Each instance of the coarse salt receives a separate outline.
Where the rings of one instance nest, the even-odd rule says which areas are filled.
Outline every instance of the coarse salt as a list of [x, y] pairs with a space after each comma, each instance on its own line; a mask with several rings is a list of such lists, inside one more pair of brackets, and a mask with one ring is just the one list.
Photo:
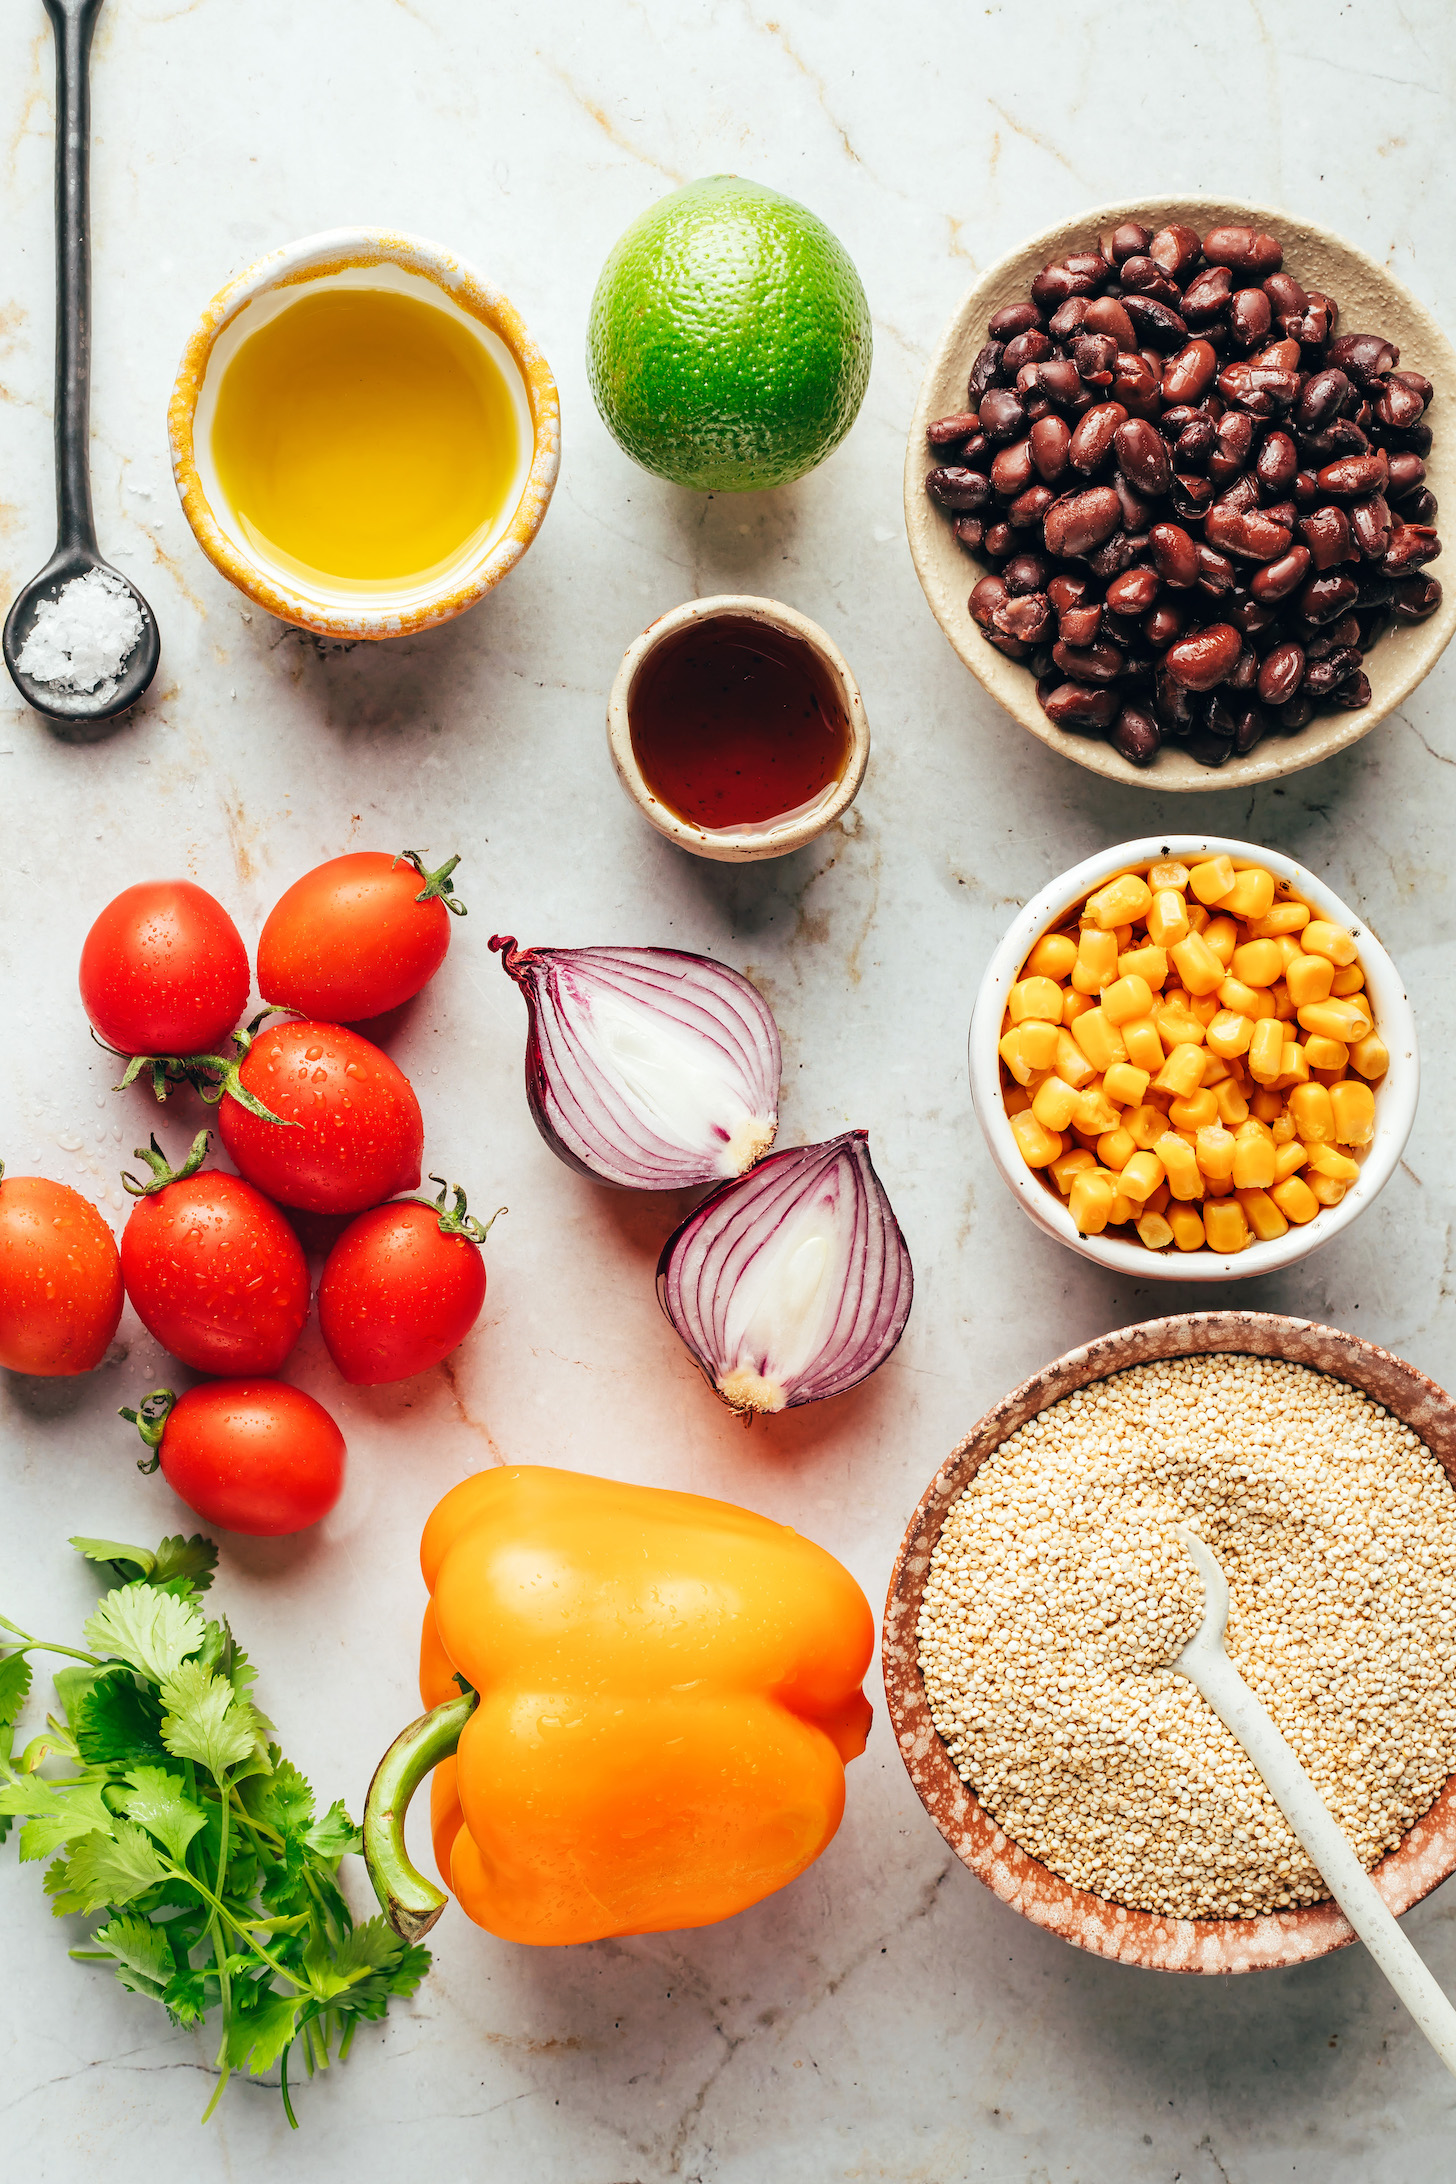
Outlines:
[[96, 567], [68, 583], [54, 600], [40, 603], [30, 633], [16, 660], [20, 671], [35, 682], [91, 694], [102, 704], [115, 695], [120, 673], [143, 634], [143, 620], [130, 587], [112, 571]]

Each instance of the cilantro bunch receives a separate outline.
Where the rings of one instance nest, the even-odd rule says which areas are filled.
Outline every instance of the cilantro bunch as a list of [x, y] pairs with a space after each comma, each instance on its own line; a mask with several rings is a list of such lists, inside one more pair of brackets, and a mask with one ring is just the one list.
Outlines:
[[[428, 1950], [403, 1943], [380, 1917], [356, 1926], [336, 1881], [340, 1858], [360, 1850], [360, 1835], [340, 1801], [319, 1816], [311, 1786], [268, 1739], [271, 1726], [250, 1696], [256, 1673], [224, 1620], [209, 1620], [198, 1603], [218, 1557], [212, 1541], [166, 1538], [156, 1551], [84, 1537], [70, 1543], [105, 1570], [112, 1584], [83, 1628], [87, 1650], [35, 1638], [2, 1616], [0, 1626], [21, 1643], [0, 1652], [0, 1841], [19, 1817], [21, 1861], [53, 1858], [43, 1881], [57, 1914], [106, 1915], [75, 1959], [111, 1963], [122, 1986], [160, 2002], [175, 2023], [189, 2027], [220, 2011], [219, 2082], [203, 2120], [211, 2116], [234, 2069], [260, 2074], [278, 2064], [284, 2110], [296, 2128], [287, 2077], [295, 2053], [308, 2074], [346, 2056], [360, 2020], [382, 2019], [392, 1996], [412, 1994], [430, 1963]], [[31, 1686], [34, 1649], [70, 1657], [54, 1678], [61, 1713], [13, 1759], [13, 1730]]]

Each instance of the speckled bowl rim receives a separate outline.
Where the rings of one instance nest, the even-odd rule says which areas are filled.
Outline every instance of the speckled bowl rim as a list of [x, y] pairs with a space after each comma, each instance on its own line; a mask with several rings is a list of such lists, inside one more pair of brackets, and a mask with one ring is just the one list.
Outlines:
[[[338, 639], [384, 639], [417, 632], [452, 619], [476, 603], [515, 566], [538, 533], [555, 486], [560, 464], [560, 403], [552, 372], [511, 302], [465, 262], [430, 241], [388, 229], [359, 227], [326, 231], [281, 247], [230, 280], [207, 305], [185, 346], [169, 402], [168, 429], [174, 477], [185, 515], [201, 547], [217, 569], [263, 610], [290, 624]], [[241, 552], [215, 521], [194, 458], [194, 415], [215, 343], [238, 313], [263, 294], [350, 269], [390, 263], [435, 282], [461, 310], [498, 335], [521, 374], [532, 425], [533, 451], [526, 481], [511, 519], [482, 558], [446, 574], [435, 588], [392, 605], [385, 595], [354, 607], [289, 586]]]
[[[1328, 229], [1286, 211], [1213, 195], [1147, 197], [1094, 206], [1028, 239], [989, 268], [965, 293], [943, 332], [924, 374], [909, 432], [903, 486], [906, 531], [917, 575], [936, 620], [961, 661], [1003, 709], [1051, 750], [1106, 778], [1153, 791], [1195, 793], [1246, 787], [1283, 778], [1354, 744], [1395, 711], [1437, 662], [1456, 630], [1456, 584], [1445, 583], [1442, 604], [1428, 621], [1386, 632], [1365, 665], [1372, 684], [1372, 703], [1361, 712], [1323, 712], [1296, 735], [1271, 734], [1249, 755], [1206, 769], [1175, 743], [1166, 744], [1149, 767], [1134, 767], [1100, 734], [1073, 734], [1056, 727], [1041, 710], [1027, 666], [1007, 659], [982, 639], [967, 615], [966, 597], [984, 567], [955, 544], [944, 515], [932, 509], [922, 484], [931, 462], [924, 434], [933, 417], [964, 405], [964, 376], [984, 337], [985, 321], [1000, 304], [1024, 298], [1036, 270], [1128, 219], [1155, 227], [1182, 220], [1203, 232], [1219, 218], [1249, 222], [1275, 233], [1288, 247], [1291, 271], [1343, 299], [1340, 274], [1301, 260], [1302, 251], [1334, 260], [1380, 294], [1386, 330], [1401, 344], [1401, 367], [1422, 370], [1436, 383], [1438, 417], [1432, 454], [1427, 458], [1428, 484], [1440, 500], [1456, 496], [1456, 427], [1442, 425], [1447, 400], [1456, 400], [1456, 351], [1431, 312], [1383, 267]], [[949, 571], [963, 563], [965, 580], [950, 581]], [[959, 381], [959, 391], [949, 400], [943, 390]]]
[[[1307, 868], [1275, 849], [1220, 836], [1167, 833], [1120, 844], [1093, 855], [1048, 884], [1017, 916], [995, 951], [979, 986], [969, 1033], [970, 1078], [974, 1110], [999, 1173], [1032, 1223], [1080, 1255], [1115, 1272], [1157, 1282], [1245, 1280], [1290, 1266], [1329, 1242], [1367, 1209], [1395, 1172], [1415, 1121], [1420, 1079], [1415, 1017], [1399, 971], [1370, 925]], [[1183, 859], [1228, 854], [1237, 865], [1261, 864], [1356, 936], [1376, 1014], [1376, 1025], [1390, 1052], [1390, 1067], [1376, 1085], [1376, 1135], [1344, 1200], [1271, 1242], [1254, 1241], [1240, 1254], [1155, 1252], [1117, 1237], [1081, 1235], [1072, 1220], [1067, 1202], [1052, 1194], [1021, 1157], [1005, 1108], [998, 1065], [998, 1045], [1007, 994], [1033, 944], [1089, 892], [1117, 874], [1167, 856]]]
[[[751, 862], [786, 855], [807, 845], [837, 821], [859, 793], [869, 761], [870, 739], [862, 695], [856, 678], [835, 643], [818, 624], [783, 602], [752, 595], [719, 595], [687, 601], [661, 615], [635, 638], [624, 654], [610, 691], [606, 713], [610, 756], [623, 789], [657, 831], [690, 853], [716, 861]], [[662, 803], [651, 790], [637, 762], [630, 730], [630, 699], [643, 664], [667, 638], [688, 625], [727, 615], [756, 621], [800, 639], [812, 649], [837, 686], [849, 726], [851, 746], [847, 762], [832, 795], [810, 813], [753, 831], [707, 830], [692, 825]]]
[[[888, 1712], [903, 1762], [926, 1809], [954, 1852], [1000, 1899], [1032, 1921], [1089, 1952], [1153, 1970], [1215, 1974], [1275, 1968], [1311, 1960], [1349, 1944], [1356, 1936], [1333, 1901], [1247, 1919], [1187, 1920], [1135, 1911], [1068, 1883], [1026, 1853], [996, 1825], [960, 1777], [932, 1720], [918, 1665], [916, 1626], [930, 1559], [949, 1509], [982, 1463], [1025, 1421], [1073, 1391], [1137, 1363], [1216, 1352], [1268, 1355], [1310, 1364], [1363, 1389], [1421, 1436], [1456, 1486], [1456, 1401], [1415, 1367], [1357, 1336], [1301, 1319], [1241, 1310], [1172, 1315], [1115, 1331], [1058, 1358], [997, 1403], [939, 1467], [908, 1525], [890, 1579], [882, 1635], [882, 1660]], [[1456, 1871], [1456, 1779], [1455, 1774], [1402, 1842], [1373, 1869], [1372, 1879], [1394, 1914], [1402, 1914]]]

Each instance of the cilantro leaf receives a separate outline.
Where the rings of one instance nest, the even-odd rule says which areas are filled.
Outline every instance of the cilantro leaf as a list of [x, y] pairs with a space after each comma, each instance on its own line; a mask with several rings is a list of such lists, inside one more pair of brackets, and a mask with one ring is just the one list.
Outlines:
[[20, 1839], [20, 1855], [23, 1862], [50, 1856], [58, 1849], [95, 1832], [110, 1834], [115, 1820], [101, 1798], [104, 1776], [73, 1783], [52, 1784], [35, 1775], [0, 1785], [0, 1812], [27, 1817]]
[[218, 1548], [212, 1540], [202, 1535], [193, 1535], [185, 1539], [179, 1534], [162, 1539], [158, 1548], [151, 1580], [155, 1586], [186, 1579], [195, 1593], [210, 1589], [218, 1559]]
[[132, 1581], [127, 1572], [135, 1571], [142, 1582], [150, 1577], [156, 1565], [156, 1556], [148, 1549], [110, 1540], [73, 1536], [68, 1542], [89, 1560], [115, 1572], [117, 1584], [125, 1584]]
[[176, 1865], [184, 1865], [188, 1844], [207, 1819], [201, 1807], [186, 1794], [181, 1778], [160, 1768], [148, 1766], [133, 1769], [127, 1774], [128, 1789], [119, 1800], [128, 1817], [143, 1826], [170, 1854]]
[[220, 1778], [228, 1768], [252, 1756], [258, 1736], [258, 1720], [251, 1706], [237, 1698], [228, 1680], [190, 1660], [181, 1664], [162, 1684], [161, 1698], [168, 1711], [162, 1722], [162, 1739], [173, 1756], [196, 1761]]
[[156, 1551], [117, 1541], [75, 1536], [68, 1542], [87, 1558], [113, 1573], [117, 1586], [136, 1581], [173, 1589], [183, 1597], [209, 1589], [217, 1559], [216, 1543], [198, 1534], [185, 1539], [179, 1535], [164, 1538]]
[[304, 1832], [302, 1840], [308, 1848], [323, 1858], [335, 1860], [348, 1853], [362, 1852], [362, 1832], [350, 1819], [342, 1800], [336, 1800], [323, 1817]]
[[139, 1581], [110, 1592], [83, 1626], [87, 1641], [99, 1653], [120, 1658], [154, 1684], [163, 1685], [198, 1647], [205, 1632], [205, 1619], [194, 1605]]
[[78, 1699], [68, 1705], [68, 1712], [81, 1756], [91, 1766], [107, 1766], [123, 1772], [130, 1767], [154, 1763], [165, 1764], [168, 1754], [161, 1740], [161, 1708], [150, 1689], [141, 1689], [126, 1670], [114, 1669], [99, 1675], [84, 1670], [89, 1680]]
[[314, 1820], [315, 1802], [312, 1788], [299, 1770], [270, 1745], [269, 1754], [272, 1764], [272, 1775], [246, 1793], [244, 1802], [252, 1815], [282, 1836], [297, 1834], [301, 1837]]
[[294, 2037], [300, 2009], [308, 1998], [304, 1994], [284, 1995], [263, 1984], [241, 1989], [235, 1999], [234, 2016], [227, 2035], [226, 2060], [231, 2068], [240, 2068], [245, 2061], [255, 2077], [270, 2068]]
[[124, 1987], [159, 1999], [175, 1974], [176, 1969], [165, 1930], [140, 1916], [115, 1916], [95, 1932], [92, 1940], [117, 1960], [116, 1975]]
[[0, 1659], [0, 1725], [11, 1728], [18, 1719], [32, 1684], [32, 1670], [28, 1660], [23, 1654], [15, 1653]]
[[110, 1906], [123, 1906], [166, 1877], [162, 1860], [148, 1835], [136, 1824], [124, 1820], [114, 1823], [114, 1836], [86, 1835], [67, 1860], [63, 1880], [65, 1896], [56, 1909], [76, 1908], [88, 1913]]
[[190, 1969], [177, 1972], [159, 1997], [175, 2022], [185, 2026], [201, 2023], [210, 2004], [206, 1991], [207, 1983], [204, 1973]]
[[[347, 1994], [349, 2004], [375, 1993], [381, 1999], [389, 1992], [410, 1993], [430, 1961], [428, 1950], [410, 1950], [380, 1915], [354, 1927], [335, 1945], [316, 1933], [303, 1948], [302, 1965], [316, 1994], [328, 1999]], [[408, 1983], [399, 1987], [391, 1983], [402, 1975]]]

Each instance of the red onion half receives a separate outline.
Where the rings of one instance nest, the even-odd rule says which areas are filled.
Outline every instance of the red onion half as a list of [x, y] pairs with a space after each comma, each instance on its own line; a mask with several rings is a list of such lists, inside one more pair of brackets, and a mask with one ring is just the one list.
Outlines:
[[866, 1131], [856, 1130], [824, 1143], [777, 1152], [705, 1200], [668, 1240], [658, 1265], [658, 1295], [664, 1311], [719, 1397], [741, 1414], [770, 1413], [843, 1392], [875, 1372], [896, 1347], [908, 1318], [913, 1297], [913, 1272], [907, 1246], [869, 1154]]
[[488, 944], [521, 988], [529, 1013], [525, 1082], [532, 1114], [547, 1144], [570, 1166], [621, 1187], [658, 1191], [739, 1177], [771, 1146], [776, 1132], [781, 1053], [778, 1029], [764, 999], [745, 977], [706, 957], [667, 948], [520, 949], [512, 936], [493, 936]]

